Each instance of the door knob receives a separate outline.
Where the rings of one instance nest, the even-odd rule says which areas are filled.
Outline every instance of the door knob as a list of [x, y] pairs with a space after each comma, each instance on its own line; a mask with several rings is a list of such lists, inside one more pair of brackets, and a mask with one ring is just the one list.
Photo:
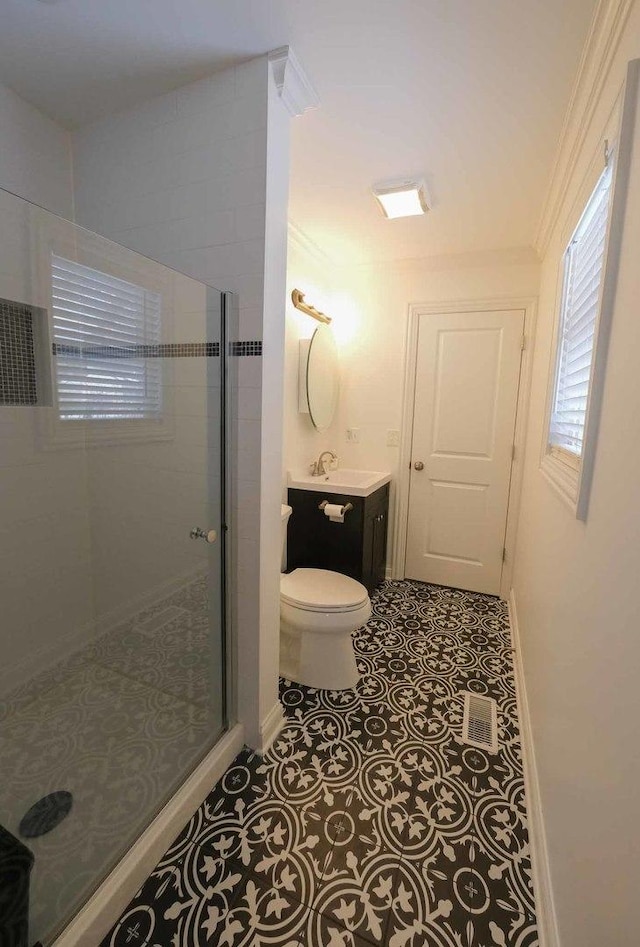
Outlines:
[[190, 537], [193, 539], [202, 539], [210, 544], [215, 542], [217, 538], [217, 533], [213, 529], [206, 531], [198, 527], [193, 527], [190, 532]]
[[418, 471], [422, 471], [424, 468], [424, 463], [420, 461], [418, 461], [413, 464], [415, 470]]

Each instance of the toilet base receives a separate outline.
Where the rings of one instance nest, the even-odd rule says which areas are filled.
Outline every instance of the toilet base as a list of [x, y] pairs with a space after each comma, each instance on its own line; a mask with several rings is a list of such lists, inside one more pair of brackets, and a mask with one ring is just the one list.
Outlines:
[[341, 690], [354, 688], [359, 680], [352, 640], [350, 632], [332, 633], [293, 629], [285, 622], [281, 620], [280, 635], [280, 675], [286, 679], [318, 689]]

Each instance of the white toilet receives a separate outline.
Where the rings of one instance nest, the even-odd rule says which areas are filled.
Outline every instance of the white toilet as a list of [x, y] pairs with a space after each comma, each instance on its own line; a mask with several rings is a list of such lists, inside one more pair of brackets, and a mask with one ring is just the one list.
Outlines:
[[[359, 678], [351, 636], [352, 632], [366, 623], [371, 615], [371, 605], [367, 590], [361, 583], [342, 574], [322, 569], [299, 568], [288, 574], [282, 574], [280, 582], [280, 672], [283, 677], [318, 689], [338, 690], [354, 688]], [[292, 507], [282, 505], [282, 542], [283, 560], [288, 520], [292, 512]]]

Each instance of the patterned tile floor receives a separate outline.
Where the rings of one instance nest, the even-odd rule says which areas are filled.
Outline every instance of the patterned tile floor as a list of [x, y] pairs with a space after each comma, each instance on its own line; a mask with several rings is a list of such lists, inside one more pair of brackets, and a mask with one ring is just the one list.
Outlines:
[[62, 789], [73, 792], [72, 812], [53, 832], [24, 841], [36, 856], [30, 884], [30, 936], [46, 943], [56, 929], [63, 925], [140, 832], [211, 745], [221, 721], [214, 694], [208, 695], [208, 676], [214, 677], [205, 579], [200, 578], [133, 616], [64, 661], [37, 676], [0, 701], [0, 823], [18, 837], [20, 819], [33, 803], [49, 792]]
[[[355, 691], [318, 691], [282, 680], [280, 692], [288, 723], [263, 760], [245, 749], [176, 839], [101, 947], [369, 947], [534, 947], [537, 942], [507, 605], [492, 597], [407, 581], [384, 583], [373, 597], [373, 618], [354, 637], [362, 677]], [[497, 699], [500, 750], [495, 756], [460, 743], [464, 690]]]

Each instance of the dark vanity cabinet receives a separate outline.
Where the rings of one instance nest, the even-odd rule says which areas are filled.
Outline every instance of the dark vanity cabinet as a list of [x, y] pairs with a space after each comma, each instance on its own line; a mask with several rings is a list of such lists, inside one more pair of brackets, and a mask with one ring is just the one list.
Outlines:
[[[293, 511], [288, 527], [287, 542], [287, 571], [302, 567], [326, 569], [342, 573], [362, 582], [371, 593], [385, 578], [388, 522], [389, 484], [385, 484], [369, 496], [363, 497], [289, 488], [287, 500]], [[320, 508], [323, 499], [332, 504], [353, 504], [353, 509], [346, 513], [344, 523], [331, 522]]]

